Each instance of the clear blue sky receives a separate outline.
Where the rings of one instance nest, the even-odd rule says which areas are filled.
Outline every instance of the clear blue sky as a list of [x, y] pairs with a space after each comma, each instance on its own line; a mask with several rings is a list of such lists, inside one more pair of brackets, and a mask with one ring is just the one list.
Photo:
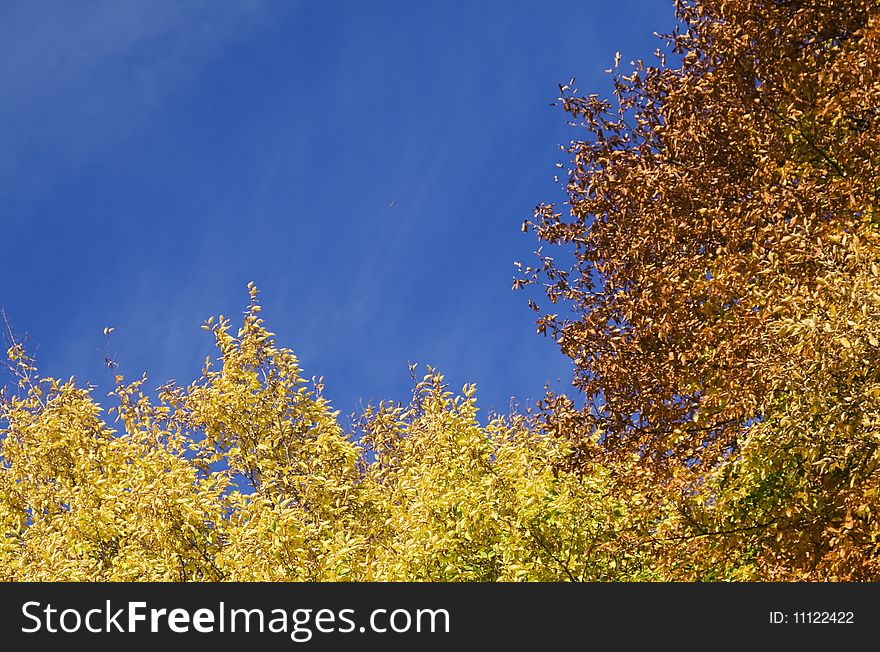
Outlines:
[[198, 327], [209, 315], [239, 316], [247, 303], [246, 283], [253, 279], [261, 289], [267, 326], [299, 356], [308, 375], [324, 375], [327, 395], [345, 415], [368, 401], [409, 398], [408, 360], [437, 366], [455, 387], [475, 381], [483, 410], [507, 411], [512, 396], [523, 406], [540, 397], [546, 382], [567, 389], [571, 367], [551, 341], [537, 335], [524, 292], [511, 292], [514, 260], [528, 261], [539, 244], [519, 227], [538, 202], [561, 200], [554, 163], [565, 160], [558, 147], [576, 137], [561, 109], [548, 106], [571, 76], [581, 93], [607, 93], [613, 54], [647, 59], [660, 43], [651, 33], [671, 30], [675, 16], [667, 0], [497, 1], [265, 1], [113, 0], [64, 2], [2, 0], [0, 7], [0, 299], [19, 334], [27, 334], [43, 373], [109, 386], [103, 327], [114, 326], [109, 348], [130, 378], [148, 371], [150, 388], [172, 378], [187, 383], [197, 377], [212, 338]]

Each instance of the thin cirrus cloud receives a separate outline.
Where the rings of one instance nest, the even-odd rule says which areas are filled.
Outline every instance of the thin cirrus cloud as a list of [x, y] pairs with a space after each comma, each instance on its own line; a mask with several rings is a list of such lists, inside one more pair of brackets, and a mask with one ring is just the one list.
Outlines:
[[[132, 0], [91, 0], [84, 2], [55, 1], [6, 3], [0, 15], [0, 39], [3, 55], [0, 59], [0, 86], [6, 99], [0, 106], [0, 116], [6, 125], [4, 132], [5, 167], [0, 173], [33, 172], [29, 169], [16, 171], [14, 165], [25, 166], [29, 157], [42, 151], [58, 155], [60, 150], [70, 162], [126, 132], [136, 130], [145, 116], [210, 61], [212, 56], [237, 39], [247, 38], [273, 15], [267, 4], [253, 0], [226, 1], [219, 12], [215, 4], [191, 0], [168, 2], [147, 2]], [[37, 122], [41, 129], [27, 128]]]

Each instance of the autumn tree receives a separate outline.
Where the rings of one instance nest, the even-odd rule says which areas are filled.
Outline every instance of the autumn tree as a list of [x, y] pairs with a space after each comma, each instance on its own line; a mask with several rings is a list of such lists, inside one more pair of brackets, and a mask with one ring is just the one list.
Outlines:
[[17, 381], [0, 400], [0, 580], [333, 581], [556, 581], [654, 578], [655, 574], [629, 504], [611, 492], [610, 470], [597, 463], [589, 470], [560, 470], [559, 462], [570, 454], [570, 442], [541, 435], [529, 416], [494, 417], [480, 424], [474, 386], [466, 386], [459, 396], [449, 391], [440, 374], [432, 370], [415, 386], [411, 404], [381, 403], [360, 415], [358, 431], [344, 430], [317, 382], [307, 382], [293, 352], [278, 345], [263, 323], [256, 287], [250, 286], [250, 303], [237, 330], [226, 317], [205, 322], [219, 353], [207, 359], [200, 378], [189, 385], [166, 384], [153, 398], [141, 378], [131, 383], [118, 375], [110, 409], [103, 409], [88, 387], [41, 376], [23, 346], [14, 340], [6, 355]]
[[7, 354], [18, 382], [0, 403], [0, 581], [120, 581], [215, 580], [223, 577], [214, 560], [220, 544], [214, 524], [223, 522], [223, 484], [215, 477], [201, 475], [185, 454], [188, 446], [180, 432], [165, 428], [167, 410], [153, 406], [141, 390], [142, 380], [118, 386], [120, 432], [102, 419], [102, 409], [91, 396], [91, 388], [78, 386], [73, 378], [65, 381], [41, 377], [20, 343], [13, 343]]
[[[880, 6], [873, 0], [695, 0], [676, 3], [679, 24], [650, 66], [641, 61], [613, 69], [614, 97], [609, 100], [562, 87], [561, 104], [581, 131], [569, 148], [568, 211], [541, 204], [526, 224], [545, 245], [540, 263], [525, 269], [517, 284], [542, 283], [551, 308], [537, 306], [539, 330], [550, 334], [574, 364], [574, 382], [586, 399], [582, 407], [565, 397], [549, 396], [545, 405], [548, 430], [586, 445], [569, 463], [581, 465], [597, 440], [608, 459], [640, 459], [633, 472], [621, 474], [620, 487], [652, 487], [653, 501], [670, 510], [653, 534], [670, 578], [878, 579], [880, 403], [880, 294], [878, 290], [880, 123]], [[554, 260], [554, 246], [576, 261], [570, 268]]]
[[466, 386], [458, 397], [449, 392], [439, 374], [431, 372], [417, 384], [411, 405], [382, 404], [363, 414], [364, 443], [376, 454], [364, 480], [374, 497], [374, 578], [380, 580], [404, 579], [439, 581], [566, 581], [643, 580], [656, 577], [644, 545], [644, 533], [634, 530], [628, 514], [632, 507], [613, 492], [608, 469], [598, 464], [579, 472], [559, 470], [559, 462], [570, 454], [570, 442], [541, 435], [527, 416], [493, 417], [485, 427], [478, 422], [474, 385]]

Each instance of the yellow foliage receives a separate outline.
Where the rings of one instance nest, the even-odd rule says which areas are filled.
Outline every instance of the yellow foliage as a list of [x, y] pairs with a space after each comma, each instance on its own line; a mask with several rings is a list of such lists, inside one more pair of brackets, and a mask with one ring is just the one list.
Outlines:
[[227, 318], [207, 322], [220, 354], [216, 361], [207, 360], [201, 379], [184, 388], [170, 384], [159, 389], [158, 404], [143, 391], [144, 378], [128, 384], [117, 376], [115, 415], [117, 431], [102, 420], [102, 407], [76, 382], [37, 378], [35, 365], [19, 345], [7, 355], [20, 380], [18, 392], [5, 398], [0, 409], [0, 580], [412, 581], [425, 580], [464, 581], [580, 580], [649, 577], [651, 572], [638, 539], [626, 529], [626, 504], [608, 493], [608, 470], [597, 466], [590, 474], [560, 471], [557, 462], [570, 454], [564, 440], [541, 435], [526, 416], [493, 417], [486, 427], [479, 422], [473, 385], [456, 397], [446, 390], [440, 375], [432, 371], [417, 386], [409, 406], [382, 404], [363, 413], [358, 433], [345, 433], [318, 385], [306, 383], [294, 353], [277, 345], [262, 323], [256, 289], [251, 286], [251, 303], [236, 335]]

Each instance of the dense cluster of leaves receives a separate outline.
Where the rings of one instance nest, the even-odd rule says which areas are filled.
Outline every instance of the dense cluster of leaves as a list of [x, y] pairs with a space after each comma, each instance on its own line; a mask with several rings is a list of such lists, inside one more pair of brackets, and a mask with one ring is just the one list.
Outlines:
[[[584, 410], [557, 396], [546, 400], [550, 428], [574, 441], [602, 439], [604, 456], [642, 460], [618, 484], [620, 492], [652, 486], [652, 499], [667, 507], [671, 516], [658, 527], [659, 538], [679, 543], [660, 546], [668, 578], [873, 579], [880, 577], [880, 272], [880, 176], [880, 5], [874, 0], [702, 0], [677, 3], [681, 28], [667, 37], [679, 64], [633, 62], [631, 73], [615, 72], [615, 102], [563, 92], [562, 103], [585, 136], [572, 144], [568, 180], [569, 216], [542, 204], [527, 225], [545, 242], [575, 255], [572, 269], [546, 256], [517, 283], [542, 282], [557, 314], [540, 310], [539, 328], [552, 336], [576, 367], [575, 383], [587, 396]], [[574, 455], [573, 466], [592, 456]]]
[[0, 405], [0, 580], [587, 580], [649, 577], [652, 571], [641, 553], [638, 533], [627, 530], [629, 506], [609, 493], [608, 471], [597, 466], [589, 475], [557, 471], [557, 462], [569, 454], [564, 441], [540, 435], [525, 417], [494, 418], [484, 427], [478, 420], [473, 386], [454, 397], [434, 371], [416, 385], [411, 405], [382, 404], [364, 412], [358, 433], [345, 433], [318, 386], [305, 381], [293, 352], [277, 346], [261, 320], [254, 287], [241, 329], [234, 335], [226, 318], [208, 322], [219, 351], [217, 369], [209, 358], [200, 380], [187, 387], [168, 385], [159, 390], [158, 404], [142, 391], [143, 379], [130, 383], [117, 376], [115, 428], [107, 424], [89, 390], [50, 378], [40, 378], [21, 346], [15, 344], [7, 353], [20, 382]]

